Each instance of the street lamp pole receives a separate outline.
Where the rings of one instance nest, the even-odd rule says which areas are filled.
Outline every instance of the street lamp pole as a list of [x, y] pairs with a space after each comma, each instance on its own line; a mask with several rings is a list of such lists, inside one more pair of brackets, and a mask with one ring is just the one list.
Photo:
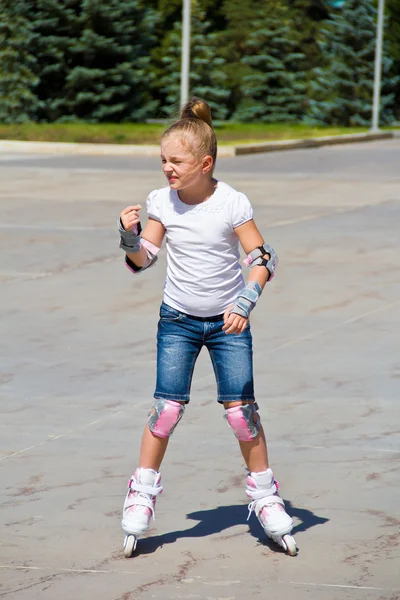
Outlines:
[[379, 131], [379, 115], [381, 91], [382, 56], [383, 52], [383, 38], [384, 16], [384, 0], [379, 0], [378, 8], [377, 31], [376, 37], [375, 60], [374, 84], [372, 117], [372, 123], [371, 130], [372, 132]]
[[191, 15], [191, 0], [183, 0], [182, 46], [181, 65], [181, 97], [180, 99], [181, 107], [187, 102], [189, 95], [189, 82], [190, 60], [190, 37]]

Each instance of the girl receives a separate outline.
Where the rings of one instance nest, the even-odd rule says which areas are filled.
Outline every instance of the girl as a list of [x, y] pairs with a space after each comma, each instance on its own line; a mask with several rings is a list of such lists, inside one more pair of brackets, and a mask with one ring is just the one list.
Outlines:
[[[194, 365], [202, 347], [206, 346], [210, 354], [217, 382], [218, 402], [224, 405], [226, 419], [236, 437], [249, 472], [246, 481], [246, 494], [250, 498], [249, 515], [254, 510], [266, 534], [293, 556], [297, 551], [294, 540], [290, 535], [293, 524], [278, 493], [278, 485], [268, 463], [266, 441], [255, 400], [253, 386], [252, 343], [249, 317], [267, 281], [272, 278], [277, 264], [276, 252], [264, 241], [253, 220], [253, 210], [246, 196], [213, 177], [217, 152], [217, 144], [208, 103], [194, 96], [182, 109], [180, 119], [167, 129], [161, 138], [161, 157], [163, 171], [168, 181], [168, 187], [153, 191], [147, 200], [148, 223], [142, 232], [139, 216], [141, 205], [129, 206], [120, 214], [119, 229], [121, 237], [120, 247], [126, 252], [125, 263], [136, 274], [154, 265], [165, 234], [167, 255], [167, 274], [157, 336], [157, 380], [153, 406], [143, 432], [139, 465], [129, 482], [123, 509], [122, 527], [125, 533], [124, 554], [131, 557], [138, 538], [148, 530], [157, 496], [162, 490], [160, 468], [171, 434], [182, 417], [188, 402]], [[239, 259], [239, 242], [248, 256], [245, 263], [252, 267], [247, 285], [243, 280]]]

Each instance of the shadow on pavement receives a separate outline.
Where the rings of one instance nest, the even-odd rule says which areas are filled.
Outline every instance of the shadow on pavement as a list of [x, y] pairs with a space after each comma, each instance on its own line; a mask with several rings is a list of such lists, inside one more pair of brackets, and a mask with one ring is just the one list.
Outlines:
[[[188, 519], [199, 521], [191, 528], [140, 539], [138, 545], [135, 556], [153, 553], [165, 544], [170, 544], [181, 538], [189, 538], [204, 537], [222, 532], [232, 527], [246, 522], [247, 515], [246, 506], [241, 505], [231, 505], [193, 512], [187, 515]], [[314, 526], [326, 523], [329, 519], [317, 516], [309, 510], [293, 507], [289, 501], [285, 501], [286, 509], [291, 516], [301, 521], [293, 529], [292, 534], [303, 532]], [[250, 534], [262, 544], [278, 552], [284, 552], [281, 548], [266, 537], [257, 519], [253, 515], [248, 522]]]

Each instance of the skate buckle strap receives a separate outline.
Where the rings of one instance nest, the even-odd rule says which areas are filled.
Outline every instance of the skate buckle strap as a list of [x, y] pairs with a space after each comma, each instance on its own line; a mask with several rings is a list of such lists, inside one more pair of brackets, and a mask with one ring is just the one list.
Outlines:
[[128, 488], [129, 490], [137, 492], [147, 494], [154, 496], [156, 496], [162, 492], [163, 490], [163, 486], [154, 487], [154, 486], [143, 485], [136, 482], [135, 480], [131, 479], [128, 483]]
[[[248, 506], [249, 513], [248, 515], [247, 522], [249, 519], [254, 509], [257, 516], [265, 506], [271, 506], [275, 504], [280, 504], [284, 507], [284, 502], [281, 497], [276, 494], [272, 494], [274, 495], [269, 495], [259, 499], [253, 500]], [[255, 506], [260, 502], [260, 506]]]
[[127, 505], [125, 509], [129, 509], [133, 507], [138, 505], [143, 506], [149, 509], [150, 509], [152, 515], [152, 519], [155, 520], [155, 509], [152, 501], [148, 497], [142, 496], [134, 496], [131, 500], [131, 504]]
[[253, 500], [259, 500], [266, 497], [271, 496], [277, 493], [277, 491], [279, 488], [279, 484], [277, 485], [278, 482], [274, 481], [272, 486], [268, 489], [253, 489], [248, 487], [246, 490], [246, 494]]

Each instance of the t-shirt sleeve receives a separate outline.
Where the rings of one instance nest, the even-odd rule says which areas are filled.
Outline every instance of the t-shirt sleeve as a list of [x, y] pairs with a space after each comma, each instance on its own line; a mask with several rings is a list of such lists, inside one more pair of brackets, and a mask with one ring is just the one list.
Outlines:
[[253, 209], [251, 204], [249, 200], [245, 194], [237, 192], [231, 206], [231, 217], [232, 227], [235, 228], [245, 223], [253, 218]]
[[146, 208], [148, 217], [150, 217], [158, 221], [162, 222], [161, 214], [160, 199], [159, 191], [154, 189], [149, 195], [146, 201]]

